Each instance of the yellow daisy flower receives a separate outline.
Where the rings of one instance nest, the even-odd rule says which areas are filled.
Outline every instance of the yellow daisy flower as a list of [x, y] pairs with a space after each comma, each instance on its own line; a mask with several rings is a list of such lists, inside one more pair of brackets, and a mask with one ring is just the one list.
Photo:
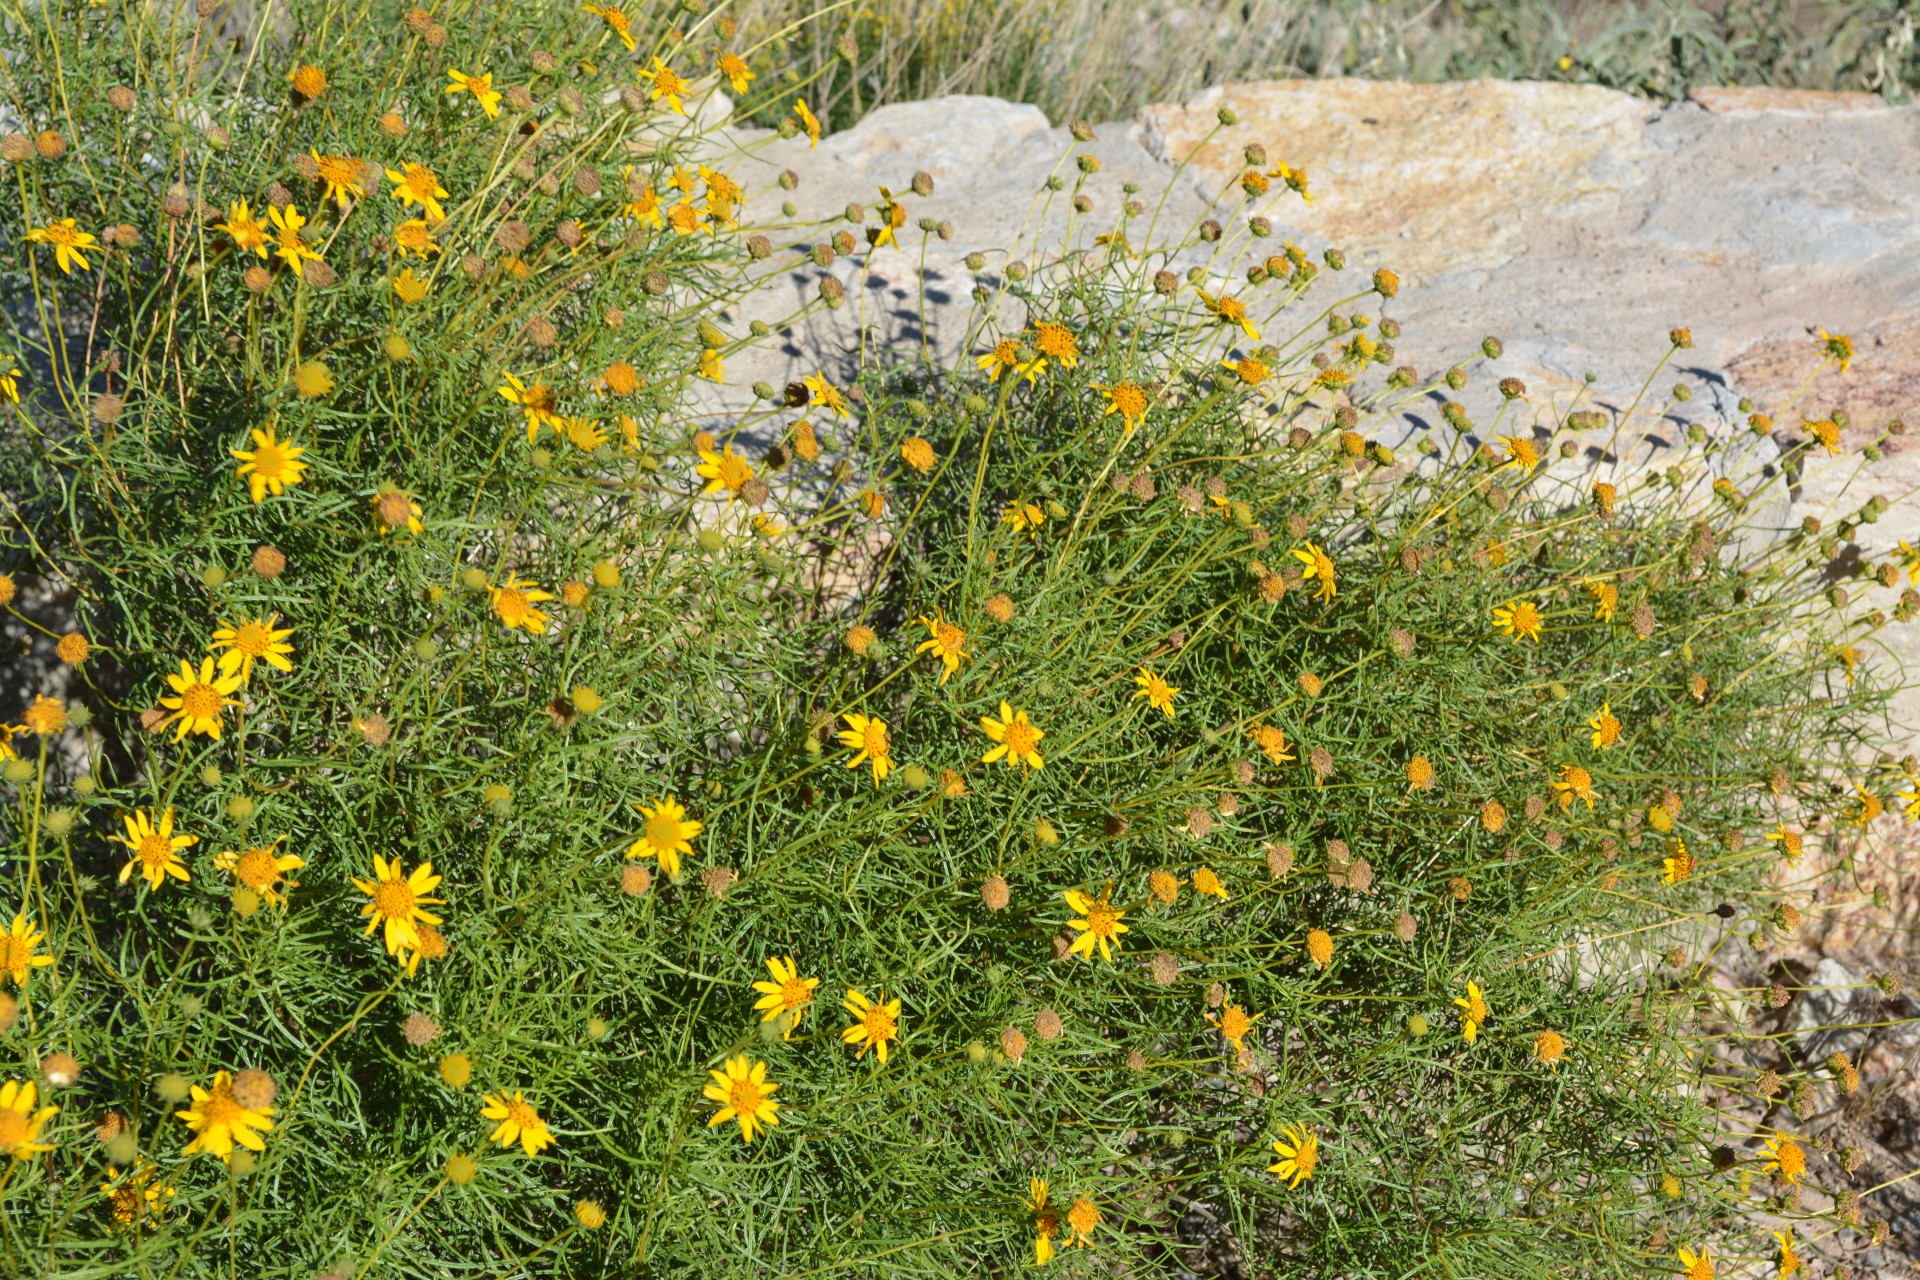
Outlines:
[[73, 218], [51, 220], [42, 226], [28, 229], [25, 237], [29, 242], [49, 245], [54, 248], [57, 266], [65, 274], [71, 274], [76, 263], [82, 270], [90, 270], [92, 266], [82, 251], [95, 248], [98, 242], [92, 234], [79, 230]]
[[1291, 753], [1283, 729], [1261, 723], [1256, 723], [1249, 726], [1248, 732], [1262, 752], [1271, 762], [1277, 765], [1293, 761], [1297, 757]]
[[137, 1224], [158, 1225], [176, 1189], [158, 1180], [158, 1170], [151, 1162], [141, 1159], [131, 1170], [124, 1172], [110, 1164], [107, 1173], [107, 1180], [99, 1189], [108, 1197], [116, 1226], [131, 1227]]
[[1049, 1204], [1050, 1187], [1045, 1180], [1036, 1177], [1030, 1179], [1029, 1198], [1023, 1202], [1031, 1213], [1036, 1234], [1035, 1247], [1035, 1266], [1045, 1266], [1056, 1254], [1052, 1239], [1060, 1232], [1060, 1212]]
[[0, 397], [16, 405], [20, 403], [19, 384], [21, 373], [17, 360], [9, 356], [0, 356]]
[[1103, 1215], [1090, 1196], [1082, 1194], [1071, 1203], [1066, 1214], [1066, 1223], [1070, 1234], [1063, 1247], [1081, 1246], [1090, 1248], [1092, 1244], [1092, 1233], [1101, 1223]]
[[817, 147], [822, 135], [822, 128], [820, 122], [809, 109], [804, 99], [796, 99], [794, 113], [801, 127], [807, 134], [810, 141], [810, 148]]
[[290, 441], [278, 439], [274, 427], [254, 428], [250, 433], [253, 450], [229, 449], [231, 456], [243, 464], [235, 470], [236, 477], [247, 479], [251, 500], [256, 504], [261, 503], [269, 492], [274, 496], [282, 496], [287, 487], [301, 483], [308, 464], [300, 459], [307, 449]]
[[216, 652], [225, 649], [219, 656], [218, 665], [222, 675], [230, 676], [238, 672], [243, 682], [250, 679], [255, 661], [262, 661], [281, 671], [291, 672], [293, 668], [287, 656], [293, 652], [293, 646], [285, 642], [293, 629], [275, 629], [278, 613], [272, 613], [265, 620], [245, 619], [238, 623], [224, 623], [213, 632], [211, 649]]
[[1776, 831], [1766, 836], [1767, 841], [1781, 844], [1783, 855], [1791, 868], [1797, 868], [1804, 851], [1804, 840], [1801, 833], [1785, 827], [1783, 823], [1778, 825]]
[[636, 72], [641, 78], [653, 82], [649, 100], [657, 102], [664, 98], [671, 109], [684, 116], [685, 112], [681, 97], [690, 93], [691, 84], [663, 63], [659, 56], [654, 55], [652, 70], [642, 69]]
[[791, 956], [768, 957], [766, 963], [772, 981], [759, 980], [752, 983], [753, 988], [762, 994], [753, 1007], [763, 1013], [762, 1022], [781, 1020], [784, 1039], [791, 1040], [813, 998], [820, 981], [817, 977], [802, 978]]
[[1622, 730], [1622, 723], [1611, 713], [1610, 702], [1603, 702], [1602, 708], [1586, 722], [1593, 731], [1591, 742], [1595, 749], [1608, 749], [1619, 741]]
[[1792, 1137], [1777, 1132], [1766, 1144], [1764, 1150], [1767, 1160], [1761, 1172], [1777, 1173], [1785, 1182], [1798, 1186], [1806, 1170], [1806, 1153]]
[[559, 432], [561, 424], [556, 393], [548, 385], [538, 381], [528, 385], [511, 372], [504, 372], [505, 385], [496, 389], [499, 395], [520, 407], [525, 417], [529, 444], [535, 443], [540, 426], [550, 426]]
[[191, 881], [190, 873], [178, 857], [178, 852], [199, 842], [199, 836], [173, 833], [174, 810], [169, 807], [160, 812], [157, 822], [146, 812], [137, 811], [121, 815], [127, 835], [110, 835], [108, 839], [121, 843], [132, 851], [133, 856], [123, 867], [118, 878], [119, 884], [126, 885], [137, 868], [152, 890], [158, 892], [169, 875], [183, 882]]
[[269, 208], [268, 215], [273, 231], [274, 254], [292, 271], [299, 273], [305, 260], [321, 261], [321, 255], [308, 246], [301, 232], [308, 220], [290, 203], [283, 207], [273, 206]]
[[1779, 1247], [1777, 1278], [1785, 1280], [1800, 1273], [1805, 1265], [1795, 1250], [1791, 1226], [1784, 1231], [1772, 1233]]
[[693, 852], [691, 841], [703, 832], [703, 823], [687, 818], [685, 810], [674, 797], [668, 797], [638, 807], [647, 824], [642, 834], [627, 850], [626, 858], [631, 861], [653, 856], [668, 877], [679, 875], [682, 855], [692, 856]]
[[1715, 1272], [1710, 1256], [1704, 1249], [1698, 1253], [1684, 1246], [1678, 1249], [1676, 1256], [1683, 1267], [1686, 1280], [1715, 1280]]
[[243, 705], [231, 696], [244, 681], [239, 675], [222, 676], [216, 675], [214, 658], [205, 657], [197, 673], [188, 660], [181, 660], [179, 673], [169, 673], [164, 679], [174, 692], [172, 696], [163, 696], [158, 700], [161, 707], [172, 712], [161, 724], [176, 723], [175, 743], [191, 733], [203, 734], [217, 740], [222, 737], [224, 709]]
[[9, 1081], [0, 1088], [0, 1150], [5, 1150], [14, 1160], [22, 1160], [53, 1149], [53, 1144], [38, 1141], [42, 1128], [61, 1109], [55, 1105], [34, 1110], [37, 1092], [34, 1082]]
[[260, 1133], [274, 1128], [271, 1105], [257, 1108], [246, 1106], [232, 1096], [232, 1074], [226, 1071], [216, 1073], [211, 1089], [192, 1086], [190, 1107], [175, 1114], [196, 1135], [182, 1151], [186, 1156], [207, 1150], [227, 1163], [236, 1144], [257, 1153], [265, 1149]]
[[1818, 329], [1820, 343], [1828, 357], [1834, 361], [1839, 372], [1843, 374], [1848, 373], [1855, 352], [1854, 343], [1850, 337], [1835, 333], [1830, 333], [1823, 328]]
[[227, 220], [216, 225], [215, 229], [226, 233], [241, 253], [252, 252], [262, 259], [268, 258], [268, 238], [266, 225], [253, 215], [248, 201], [242, 199], [230, 202]]
[[739, 494], [753, 477], [754, 469], [748, 460], [736, 453], [730, 443], [717, 453], [710, 449], [699, 450], [699, 456], [702, 460], [696, 469], [696, 474], [708, 481], [702, 492], [709, 495], [725, 492], [731, 497]]
[[1207, 1021], [1218, 1029], [1223, 1038], [1227, 1040], [1237, 1052], [1245, 1052], [1244, 1037], [1251, 1032], [1260, 1014], [1248, 1014], [1241, 1006], [1228, 1002], [1222, 1009], [1220, 1016], [1216, 1017], [1210, 1013], [1205, 1015]]
[[1138, 687], [1134, 696], [1137, 699], [1144, 699], [1150, 707], [1162, 711], [1168, 721], [1175, 718], [1173, 703], [1176, 695], [1181, 691], [1179, 686], [1173, 686], [1142, 665], [1133, 678]]
[[351, 878], [355, 887], [371, 899], [359, 913], [370, 920], [362, 936], [369, 936], [377, 929], [384, 929], [384, 944], [389, 955], [397, 955], [404, 949], [417, 950], [421, 943], [419, 924], [438, 925], [443, 919], [423, 908], [442, 903], [442, 898], [430, 896], [443, 877], [434, 873], [431, 861], [423, 861], [409, 875], [398, 858], [389, 861], [378, 854], [373, 854], [374, 879]]
[[801, 379], [802, 385], [810, 392], [810, 406], [827, 408], [843, 419], [851, 416], [845, 394], [825, 378], [824, 374], [817, 373]]
[[1067, 890], [1062, 897], [1077, 915], [1067, 923], [1078, 935], [1070, 945], [1069, 953], [1082, 955], [1090, 959], [1097, 946], [1104, 961], [1111, 963], [1113, 950], [1120, 948], [1119, 937], [1130, 931], [1130, 927], [1121, 922], [1126, 910], [1110, 904], [1111, 884], [1097, 901], [1081, 890]]
[[1268, 1167], [1268, 1171], [1290, 1180], [1290, 1188], [1295, 1188], [1312, 1176], [1317, 1166], [1318, 1154], [1317, 1134], [1311, 1126], [1288, 1124], [1282, 1128], [1282, 1138], [1273, 1141], [1272, 1150], [1280, 1157], [1279, 1161]]
[[364, 197], [365, 168], [360, 160], [350, 156], [322, 154], [310, 148], [310, 155], [317, 169], [323, 189], [321, 198], [334, 200], [338, 208], [344, 211], [349, 207], [350, 199]]
[[881, 719], [856, 713], [847, 713], [842, 715], [848, 727], [837, 734], [841, 744], [857, 754], [846, 763], [848, 768], [857, 768], [863, 763], [870, 764], [875, 785], [879, 785], [894, 767], [887, 725]]
[[1208, 310], [1222, 323], [1239, 326], [1249, 341], [1258, 342], [1261, 336], [1260, 331], [1252, 324], [1244, 303], [1226, 294], [1215, 296], [1196, 288], [1195, 292]]
[[636, 46], [635, 39], [631, 32], [631, 23], [627, 14], [617, 6], [585, 3], [582, 10], [601, 18], [607, 29], [621, 41], [627, 51], [632, 52]]
[[1025, 532], [1036, 538], [1041, 527], [1046, 523], [1047, 517], [1045, 511], [1037, 505], [1029, 502], [1015, 501], [1009, 503], [1002, 517], [1002, 522], [1012, 528], [1015, 533]]
[[469, 93], [477, 100], [490, 119], [499, 116], [502, 94], [491, 87], [492, 78], [490, 72], [474, 76], [468, 76], [457, 70], [448, 69], [449, 82], [445, 91], [449, 94]]
[[1663, 884], [1672, 885], [1691, 876], [1693, 860], [1682, 838], [1676, 835], [1670, 840], [1668, 856], [1663, 859]]
[[545, 1148], [554, 1144], [555, 1139], [533, 1103], [526, 1101], [522, 1090], [515, 1090], [510, 1096], [505, 1093], [483, 1095], [481, 1117], [498, 1122], [488, 1138], [504, 1148], [510, 1147], [517, 1141], [528, 1158], [537, 1157]]
[[22, 913], [16, 913], [6, 934], [0, 936], [0, 968], [10, 976], [16, 988], [24, 989], [29, 981], [32, 969], [50, 966], [55, 962], [51, 955], [37, 954], [35, 949], [46, 939]]
[[1577, 798], [1585, 801], [1589, 810], [1593, 809], [1596, 793], [1593, 788], [1591, 774], [1581, 766], [1565, 765], [1561, 767], [1561, 778], [1549, 783], [1563, 812], [1570, 810], [1572, 802]]
[[1130, 434], [1143, 423], [1148, 407], [1147, 392], [1138, 384], [1128, 380], [1104, 388], [1097, 385], [1094, 389], [1106, 395], [1108, 403], [1103, 417], [1118, 414], [1123, 417], [1123, 429]]
[[1495, 607], [1492, 612], [1493, 627], [1497, 632], [1511, 636], [1516, 642], [1523, 637], [1538, 643], [1541, 635], [1542, 619], [1538, 609], [1531, 601], [1519, 601]]
[[421, 207], [430, 221], [436, 223], [446, 220], [444, 210], [438, 199], [447, 197], [449, 193], [441, 187], [438, 178], [432, 170], [421, 164], [410, 162], [404, 165], [402, 170], [385, 169], [386, 176], [395, 185], [390, 196], [408, 206], [417, 205]]
[[1291, 554], [1303, 564], [1302, 577], [1319, 582], [1316, 597], [1324, 601], [1332, 601], [1337, 594], [1337, 574], [1335, 565], [1325, 551], [1316, 544], [1309, 541], [1304, 548], [1295, 548]]
[[764, 1132], [767, 1126], [779, 1123], [779, 1105], [771, 1096], [780, 1086], [766, 1080], [767, 1063], [750, 1061], [745, 1055], [735, 1055], [726, 1060], [723, 1070], [710, 1071], [711, 1082], [702, 1090], [705, 1098], [723, 1104], [708, 1121], [709, 1129], [733, 1119], [738, 1121], [743, 1141], [750, 1143], [758, 1132]]
[[240, 885], [258, 894], [265, 903], [272, 906], [283, 906], [286, 901], [284, 890], [298, 888], [298, 882], [291, 880], [285, 873], [303, 868], [304, 860], [297, 855], [276, 853], [281, 837], [264, 846], [252, 846], [241, 852], [228, 850], [215, 854], [214, 867], [228, 874]]
[[1032, 723], [1024, 709], [1015, 713], [1006, 700], [999, 702], [999, 718], [983, 717], [980, 722], [981, 728], [997, 745], [982, 756], [983, 763], [993, 763], [1004, 758], [1009, 765], [1035, 769], [1043, 768], [1044, 762], [1036, 746], [1047, 734]]
[[756, 73], [751, 70], [743, 59], [731, 51], [717, 53], [716, 66], [720, 74], [726, 77], [736, 95], [745, 95], [748, 91], [750, 81], [756, 78]]
[[869, 1047], [875, 1050], [880, 1063], [885, 1064], [888, 1058], [888, 1042], [899, 1040], [900, 1000], [887, 1001], [883, 991], [878, 1002], [870, 999], [857, 989], [849, 989], [843, 1003], [845, 1011], [857, 1020], [855, 1024], [842, 1031], [843, 1042], [861, 1045], [856, 1057], [863, 1057]]
[[489, 588], [492, 608], [507, 629], [523, 629], [534, 634], [545, 634], [549, 622], [548, 615], [535, 605], [554, 599], [553, 595], [538, 588], [535, 583], [510, 575], [503, 586]]
[[1467, 981], [1467, 997], [1454, 999], [1453, 1003], [1462, 1009], [1461, 1020], [1462, 1035], [1469, 1047], [1475, 1043], [1480, 1026], [1488, 1019], [1489, 1013], [1481, 990], [1475, 982]]
[[942, 686], [958, 668], [962, 660], [971, 658], [964, 648], [967, 639], [965, 630], [946, 619], [937, 609], [934, 617], [921, 616], [916, 621], [927, 628], [930, 638], [917, 646], [914, 653], [932, 653], [941, 663], [943, 669], [939, 682]]

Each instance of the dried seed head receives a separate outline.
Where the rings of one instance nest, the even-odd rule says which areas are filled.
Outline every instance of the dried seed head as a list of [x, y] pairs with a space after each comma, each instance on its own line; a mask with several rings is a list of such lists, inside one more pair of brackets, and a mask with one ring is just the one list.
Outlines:
[[131, 89], [125, 86], [115, 86], [109, 90], [107, 95], [109, 103], [116, 109], [124, 113], [132, 111], [135, 105], [135, 97]]
[[1005, 879], [997, 874], [984, 881], [981, 887], [981, 896], [984, 903], [989, 909], [997, 912], [1006, 909], [1010, 902], [1010, 889]]
[[11, 133], [0, 138], [0, 158], [12, 163], [18, 163], [30, 159], [34, 153], [34, 145], [31, 138], [22, 133]]
[[1402, 910], [1396, 917], [1393, 928], [1396, 935], [1403, 942], [1412, 942], [1417, 934], [1417, 922], [1409, 912]]
[[1011, 622], [1015, 615], [1015, 606], [1011, 597], [1005, 593], [998, 593], [986, 600], [985, 607], [990, 616], [996, 621], [1004, 624]]
[[1138, 1072], [1146, 1070], [1147, 1062], [1145, 1056], [1139, 1049], [1129, 1050], [1125, 1060], [1125, 1065], [1129, 1070]]
[[1213, 825], [1212, 815], [1204, 807], [1194, 806], [1187, 811], [1187, 831], [1196, 838], [1204, 838], [1211, 832]]
[[1103, 834], [1110, 838], [1118, 838], [1126, 835], [1130, 829], [1130, 822], [1124, 816], [1117, 814], [1106, 814], [1102, 820], [1102, 826]]
[[1315, 747], [1309, 754], [1309, 764], [1318, 781], [1323, 781], [1333, 773], [1333, 759], [1330, 752], [1325, 747]]
[[1128, 489], [1135, 499], [1144, 502], [1152, 501], [1157, 495], [1157, 488], [1151, 475], [1144, 471], [1133, 475]]
[[1250, 786], [1256, 777], [1254, 767], [1250, 761], [1242, 759], [1237, 761], [1234, 766], [1234, 775], [1237, 783], [1242, 786]]
[[577, 192], [588, 197], [596, 196], [602, 191], [603, 181], [598, 171], [590, 166], [583, 166], [574, 172], [572, 183]]
[[1179, 973], [1179, 963], [1171, 953], [1159, 952], [1153, 958], [1150, 964], [1150, 968], [1153, 979], [1159, 986], [1170, 987], [1176, 983]]
[[701, 873], [701, 883], [708, 894], [716, 899], [723, 898], [735, 882], [736, 876], [731, 868], [717, 865], [705, 868]]
[[392, 729], [390, 722], [383, 716], [377, 713], [371, 713], [355, 720], [355, 726], [367, 744], [376, 747], [384, 746], [391, 739]]
[[1545, 810], [1547, 803], [1545, 799], [1538, 795], [1532, 795], [1527, 798], [1524, 808], [1527, 820], [1530, 822], [1538, 820]]
[[404, 1020], [402, 1028], [403, 1037], [410, 1046], [420, 1047], [432, 1042], [442, 1034], [442, 1028], [430, 1017], [423, 1013], [416, 1012], [411, 1014]]
[[1295, 854], [1289, 845], [1270, 843], [1265, 848], [1267, 865], [1271, 878], [1277, 880], [1287, 877], [1293, 868]]
[[1648, 639], [1654, 632], [1656, 625], [1656, 617], [1652, 606], [1643, 603], [1633, 609], [1630, 616], [1630, 624], [1636, 636], [1642, 640]]
[[1040, 1009], [1035, 1017], [1035, 1033], [1043, 1040], [1049, 1041], [1057, 1039], [1062, 1035], [1063, 1027], [1059, 1015], [1050, 1007]]
[[1023, 1058], [1027, 1048], [1027, 1041], [1025, 1035], [1018, 1028], [1010, 1026], [1002, 1030], [999, 1039], [1000, 1048], [1007, 1058], [1017, 1062]]
[[1287, 583], [1284, 577], [1276, 573], [1267, 573], [1260, 578], [1258, 585], [1259, 594], [1264, 602], [1270, 604], [1276, 603], [1283, 598], [1287, 589]]
[[1205, 998], [1209, 1008], [1219, 1008], [1225, 1002], [1226, 992], [1224, 985], [1218, 982], [1213, 982], [1207, 989]]
[[1216, 808], [1223, 817], [1233, 817], [1239, 812], [1239, 798], [1232, 793], [1220, 792], [1216, 799]]
[[270, 545], [262, 545], [255, 548], [250, 561], [252, 571], [258, 576], [265, 579], [277, 578], [285, 570], [287, 562], [283, 553], [278, 549]]
[[337, 282], [338, 276], [334, 269], [322, 260], [309, 259], [302, 266], [302, 278], [308, 286], [317, 290], [330, 287]]
[[268, 1072], [255, 1068], [248, 1068], [235, 1073], [231, 1083], [231, 1095], [236, 1102], [250, 1110], [264, 1111], [271, 1107], [277, 1095], [277, 1084]]
[[647, 867], [636, 864], [629, 864], [623, 867], [620, 884], [621, 891], [628, 896], [640, 896], [648, 892], [652, 884], [652, 873]]
[[80, 1074], [80, 1064], [74, 1056], [65, 1052], [55, 1052], [46, 1056], [40, 1063], [40, 1073], [48, 1088], [66, 1088], [76, 1083]]

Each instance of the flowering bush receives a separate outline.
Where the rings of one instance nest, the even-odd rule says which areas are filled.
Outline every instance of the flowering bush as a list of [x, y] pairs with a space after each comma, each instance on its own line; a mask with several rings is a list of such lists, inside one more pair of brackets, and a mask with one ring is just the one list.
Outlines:
[[[1715, 982], [1715, 952], [1776, 944], [1838, 827], [1915, 800], [1911, 768], [1857, 754], [1883, 698], [1855, 646], [1886, 619], [1810, 576], [1806, 535], [1761, 527], [1785, 471], [1706, 433], [1666, 472], [1589, 463], [1575, 442], [1633, 429], [1588, 407], [1538, 412], [1514, 379], [1484, 428], [1446, 397], [1492, 375], [1498, 343], [1436, 381], [1394, 364], [1393, 279], [1211, 225], [1136, 251], [1134, 210], [1033, 268], [973, 257], [982, 341], [951, 366], [888, 349], [850, 378], [828, 369], [725, 419], [690, 419], [690, 389], [765, 335], [729, 336], [724, 309], [763, 269], [906, 247], [912, 197], [884, 195], [861, 246], [746, 222], [745, 194], [692, 122], [718, 82], [752, 96], [753, 58], [712, 15], [674, 31], [635, 9], [296, 7], [297, 33], [202, 2], [199, 19], [69, 3], [7, 30], [15, 46], [7, 162], [4, 600], [32, 658], [8, 735], [0, 1117], [7, 1268], [42, 1275], [973, 1273], [1041, 1263], [1074, 1271], [1376, 1276], [1711, 1269], [1726, 1254], [1783, 1259], [1848, 1211], [1799, 1198], [1822, 1180], [1767, 1097], [1850, 1086], [1750, 1024], [1752, 990]], [[1306, 192], [1304, 174], [1251, 165], [1242, 215]], [[1422, 399], [1445, 409], [1409, 437], [1402, 412]]]

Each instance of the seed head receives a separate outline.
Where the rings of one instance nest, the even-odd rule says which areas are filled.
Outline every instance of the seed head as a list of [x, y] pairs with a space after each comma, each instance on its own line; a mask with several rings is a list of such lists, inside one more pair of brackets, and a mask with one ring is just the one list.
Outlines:
[[1212, 831], [1213, 821], [1211, 813], [1203, 807], [1196, 806], [1187, 810], [1187, 831], [1198, 840], [1204, 838]]
[[1006, 909], [1010, 902], [1010, 889], [1005, 879], [997, 874], [986, 879], [981, 886], [981, 899], [989, 909], [997, 912]]
[[442, 1034], [442, 1028], [430, 1017], [423, 1013], [416, 1012], [409, 1015], [405, 1020], [402, 1027], [403, 1036], [408, 1044], [415, 1047], [420, 1047], [432, 1042]]
[[35, 140], [36, 149], [42, 158], [49, 161], [60, 159], [67, 152], [66, 144], [63, 138], [57, 131], [49, 130], [40, 133]]
[[1017, 1062], [1023, 1058], [1027, 1048], [1027, 1041], [1025, 1035], [1018, 1028], [1010, 1026], [1003, 1029], [999, 1037], [1000, 1048], [1007, 1058]]
[[1169, 987], [1177, 983], [1179, 972], [1179, 962], [1171, 953], [1160, 952], [1155, 955], [1150, 963], [1151, 976], [1157, 984], [1164, 987]]
[[1417, 934], [1417, 923], [1415, 919], [1409, 912], [1403, 910], [1397, 914], [1393, 927], [1396, 935], [1402, 942], [1412, 942]]
[[1333, 773], [1333, 759], [1330, 752], [1324, 747], [1315, 747], [1309, 754], [1309, 763], [1317, 781], [1322, 782]]
[[277, 1083], [268, 1072], [255, 1068], [247, 1068], [236, 1073], [232, 1080], [231, 1093], [234, 1100], [250, 1110], [264, 1110], [271, 1107], [277, 1095]]
[[718, 865], [706, 867], [701, 873], [701, 883], [708, 894], [715, 899], [723, 898], [736, 880], [736, 873], [729, 867]]
[[620, 886], [623, 893], [629, 896], [641, 896], [648, 892], [652, 883], [652, 873], [647, 867], [631, 862], [623, 867]]
[[1266, 859], [1270, 877], [1276, 880], [1285, 878], [1290, 874], [1294, 863], [1294, 852], [1289, 845], [1270, 843], [1265, 848]]
[[55, 1052], [46, 1056], [40, 1063], [41, 1076], [49, 1088], [65, 1088], [77, 1083], [81, 1068], [76, 1058], [65, 1052]]
[[1043, 1040], [1051, 1041], [1059, 1038], [1063, 1030], [1062, 1022], [1058, 1014], [1049, 1006], [1038, 1011], [1035, 1017], [1035, 1032]]
[[449, 1155], [445, 1163], [445, 1170], [448, 1180], [456, 1185], [470, 1185], [477, 1175], [477, 1163], [472, 1156], [462, 1153], [456, 1152]]
[[460, 1089], [470, 1082], [472, 1074], [472, 1060], [466, 1053], [453, 1053], [441, 1057], [438, 1067], [441, 1078], [450, 1087]]
[[1654, 632], [1656, 625], [1655, 610], [1649, 605], [1642, 603], [1634, 608], [1630, 616], [1630, 622], [1635, 635], [1642, 640], [1648, 639]]

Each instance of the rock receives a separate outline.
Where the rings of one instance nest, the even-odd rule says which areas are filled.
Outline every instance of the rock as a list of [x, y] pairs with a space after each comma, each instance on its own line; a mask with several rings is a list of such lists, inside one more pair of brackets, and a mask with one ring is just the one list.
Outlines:
[[1693, 88], [1687, 95], [1688, 100], [1715, 114], [1729, 114], [1738, 112], [1779, 111], [1809, 114], [1829, 114], [1842, 112], [1887, 110], [1889, 105], [1879, 95], [1861, 92], [1826, 91], [1782, 88], [1767, 86], [1715, 86]]
[[1846, 1052], [1856, 1065], [1861, 1059], [1869, 1033], [1850, 1025], [1877, 1021], [1873, 1014], [1874, 993], [1860, 984], [1864, 981], [1833, 957], [1822, 957], [1805, 981], [1806, 991], [1800, 994], [1789, 1009], [1784, 1028], [1798, 1036], [1804, 1061], [1817, 1068], [1834, 1052]]

